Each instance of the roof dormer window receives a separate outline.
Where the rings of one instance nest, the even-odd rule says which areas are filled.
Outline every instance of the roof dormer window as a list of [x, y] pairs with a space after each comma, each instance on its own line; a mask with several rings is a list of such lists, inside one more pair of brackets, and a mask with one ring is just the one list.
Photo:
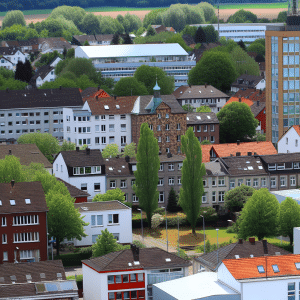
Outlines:
[[279, 271], [278, 265], [276, 264], [272, 265], [272, 266], [274, 273], [278, 273]]
[[31, 200], [29, 199], [25, 199], [25, 203], [27, 204], [31, 204]]
[[261, 273], [265, 273], [264, 267], [261, 265], [259, 266], [257, 266], [258, 272]]
[[14, 206], [16, 204], [15, 201], [16, 200], [10, 200], [10, 205]]

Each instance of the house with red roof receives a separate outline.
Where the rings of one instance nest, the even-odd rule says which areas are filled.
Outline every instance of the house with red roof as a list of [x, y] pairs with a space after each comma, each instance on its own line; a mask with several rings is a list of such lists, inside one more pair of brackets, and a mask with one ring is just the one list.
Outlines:
[[278, 153], [291, 153], [300, 152], [300, 144], [299, 146], [300, 138], [300, 126], [298, 125], [294, 125], [289, 128], [278, 141]]
[[270, 256], [266, 255], [258, 257], [253, 255], [248, 258], [241, 258], [237, 255], [235, 258], [223, 260], [216, 273], [210, 272], [203, 272], [188, 277], [160, 283], [153, 285], [153, 291], [154, 299], [182, 300], [203, 299], [216, 299], [220, 300], [231, 299], [236, 300], [240, 299], [247, 300], [259, 300], [288, 299], [286, 300], [298, 299], [300, 287], [300, 255], [289, 254], [291, 255], [276, 255]]
[[247, 98], [234, 96], [229, 99], [225, 105], [227, 105], [233, 102], [238, 102], [245, 103], [250, 107], [251, 111], [256, 119], [259, 121], [259, 125], [256, 129], [257, 132], [264, 133], [266, 132], [266, 106], [265, 102], [261, 102], [260, 100], [251, 100]]

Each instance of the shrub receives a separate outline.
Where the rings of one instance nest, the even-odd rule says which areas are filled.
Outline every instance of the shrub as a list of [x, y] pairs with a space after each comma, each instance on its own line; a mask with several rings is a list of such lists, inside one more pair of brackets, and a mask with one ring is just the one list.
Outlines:
[[55, 256], [54, 259], [61, 259], [64, 266], [64, 267], [77, 266], [81, 266], [81, 261], [87, 259], [89, 259], [92, 255], [91, 251], [85, 251], [87, 252], [72, 253], [66, 254], [62, 254], [58, 256]]
[[292, 253], [293, 253], [293, 245], [292, 245], [285, 243], [281, 244], [281, 242], [272, 242], [274, 243], [270, 243], [273, 245], [281, 248]]
[[177, 251], [176, 254], [176, 255], [184, 259], [189, 260], [190, 259], [183, 249], [180, 249], [179, 251], [179, 256]]
[[152, 216], [151, 223], [151, 228], [154, 229], [158, 227], [162, 222], [165, 219], [159, 214], [155, 214]]
[[122, 203], [129, 207], [132, 208], [133, 204], [130, 202], [126, 202]]
[[[209, 240], [207, 240], [205, 244], [205, 251], [207, 253], [217, 250], [217, 244], [211, 244]], [[220, 248], [233, 243], [233, 242], [230, 238], [229, 242], [224, 242], [220, 244], [219, 243], [219, 248]], [[196, 252], [201, 253], [203, 253], [204, 251], [204, 245], [199, 245], [201, 246], [196, 247]]]
[[154, 212], [154, 213], [162, 215], [165, 215], [165, 209], [163, 208], [158, 207]]
[[134, 240], [133, 243], [134, 244], [138, 247], [141, 248], [146, 248], [146, 246], [141, 242], [137, 240]]

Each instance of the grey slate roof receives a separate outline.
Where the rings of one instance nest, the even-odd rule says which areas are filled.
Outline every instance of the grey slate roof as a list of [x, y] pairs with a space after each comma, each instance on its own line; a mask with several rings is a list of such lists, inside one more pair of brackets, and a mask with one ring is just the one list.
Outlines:
[[116, 200], [112, 200], [114, 201], [106, 201], [94, 202], [74, 203], [75, 208], [78, 209], [82, 213], [90, 211], [95, 211], [114, 210], [121, 210], [128, 209], [130, 210], [131, 208], [127, 206]]
[[297, 153], [283, 153], [271, 155], [261, 155], [260, 158], [266, 163], [279, 163], [296, 162], [300, 162], [300, 154], [299, 152]]
[[97, 35], [74, 35], [73, 37], [79, 42], [83, 44], [86, 41], [111, 41], [113, 37], [113, 34], [99, 34]]
[[115, 158], [117, 157], [113, 158], [108, 158], [104, 159], [105, 166], [107, 177], [129, 177], [133, 176], [133, 173], [129, 165], [126, 161], [124, 157]]
[[213, 161], [205, 163], [206, 175], [209, 176], [224, 176], [228, 174], [228, 172], [224, 166], [218, 161]]
[[[161, 98], [162, 102], [169, 106], [171, 109], [171, 113], [173, 114], [180, 113], [184, 113], [186, 114], [187, 112], [183, 110], [174, 96], [175, 95], [161, 95]], [[138, 114], [150, 114], [150, 110], [147, 110], [145, 109], [153, 97], [152, 95], [149, 95], [145, 96], [140, 96], [140, 113]]]
[[[145, 248], [139, 249], [139, 265], [135, 265], [132, 250], [124, 250], [116, 252], [113, 252], [103, 256], [82, 261], [82, 263], [94, 269], [99, 272], [104, 271], [124, 270], [141, 269], [152, 269], [165, 268], [186, 267], [192, 264], [188, 261], [179, 257], [175, 254], [165, 251], [159, 248], [155, 247], [156, 248]], [[167, 257], [171, 259], [171, 261], [166, 261]]]
[[18, 51], [22, 52], [21, 51], [20, 48], [16, 47], [0, 47], [0, 55], [13, 55]]
[[253, 75], [244, 74], [237, 78], [236, 82], [234, 82], [231, 86], [235, 87], [244, 88], [253, 88], [265, 77], [261, 76], [257, 76]]
[[219, 122], [219, 121], [215, 113], [209, 112], [211, 113], [195, 112], [188, 112], [187, 115], [187, 125], [202, 124], [218, 124]]
[[[263, 245], [263, 241], [255, 241], [255, 244], [253, 244], [248, 241], [243, 241], [243, 244], [237, 243], [230, 244], [226, 246], [219, 248], [218, 252], [219, 260], [219, 264], [217, 260], [217, 250], [211, 252], [200, 256], [194, 259], [202, 265], [208, 268], [213, 271], [215, 271], [217, 267], [221, 262], [225, 259], [236, 259], [235, 255], [237, 255], [241, 258], [249, 258], [251, 254], [255, 257], [258, 257], [266, 255]], [[291, 254], [291, 253], [279, 247], [273, 245], [267, 242], [267, 247], [268, 251], [267, 255], [276, 255], [279, 251], [280, 255], [283, 255]]]
[[255, 101], [254, 100], [253, 106], [252, 104], [250, 108], [252, 113], [253, 113], [254, 117], [258, 117], [257, 116], [261, 111], [265, 109], [266, 105], [266, 103], [265, 102]]
[[90, 194], [85, 191], [81, 190], [67, 182], [66, 182], [60, 178], [56, 177], [56, 179], [62, 182], [67, 188], [72, 198], [81, 197], [87, 197], [91, 196]]
[[90, 155], [89, 153], [88, 155], [86, 150], [81, 150], [61, 151], [60, 153], [62, 156], [68, 168], [69, 167], [77, 167], [96, 166], [100, 166], [104, 164], [104, 160], [102, 156], [101, 151], [98, 149], [90, 149]]
[[19, 90], [0, 90], [0, 109], [32, 108], [62, 107], [77, 106], [82, 106], [83, 104], [82, 98], [80, 92], [78, 88], [63, 88], [59, 89], [41, 89]]
[[51, 71], [55, 69], [56, 68], [52, 67], [49, 63], [49, 65], [46, 65], [39, 68], [37, 70], [33, 77], [36, 80], [40, 75], [41, 79], [44, 79]]

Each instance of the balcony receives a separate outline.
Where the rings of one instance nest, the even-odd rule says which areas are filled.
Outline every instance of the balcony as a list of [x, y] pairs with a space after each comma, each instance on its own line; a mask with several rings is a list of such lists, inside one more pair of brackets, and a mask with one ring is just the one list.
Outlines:
[[151, 274], [148, 274], [147, 276], [148, 281], [148, 285], [150, 285], [158, 283], [163, 282], [180, 278], [184, 277], [185, 276], [181, 273], [155, 273]]

